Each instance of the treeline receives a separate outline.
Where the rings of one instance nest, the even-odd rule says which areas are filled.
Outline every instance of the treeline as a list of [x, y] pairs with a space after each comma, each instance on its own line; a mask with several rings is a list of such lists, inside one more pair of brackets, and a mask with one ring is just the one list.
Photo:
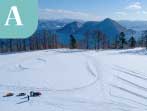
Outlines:
[[133, 34], [128, 38], [130, 39], [127, 39], [125, 34], [126, 33], [122, 32], [117, 36], [116, 35], [116, 39], [115, 42], [112, 43], [110, 48], [117, 49], [125, 49], [139, 47], [146, 47], [147, 49], [147, 31], [145, 31], [141, 34], [143, 35], [137, 39], [136, 38]]
[[116, 35], [115, 40], [108, 40], [108, 37], [104, 34], [98, 30], [92, 31], [87, 31], [84, 35], [82, 39], [78, 39], [75, 35], [69, 35], [69, 43], [66, 43], [59, 41], [57, 34], [49, 31], [47, 30], [38, 30], [40, 31], [36, 31], [36, 33], [29, 38], [25, 39], [0, 39], [0, 53], [18, 52], [23, 51], [31, 51], [36, 50], [53, 49], [62, 48], [81, 49], [122, 49], [129, 48], [142, 47], [146, 47], [147, 49], [147, 31], [144, 31], [141, 38], [137, 40], [134, 38], [137, 38], [133, 36], [133, 33], [129, 40], [126, 37], [125, 33], [123, 32], [122, 32], [118, 35]]
[[46, 30], [42, 31], [38, 31], [30, 37], [25, 39], [0, 39], [0, 53], [18, 52], [23, 51], [30, 51], [37, 50], [50, 49], [57, 48], [59, 47], [57, 42], [57, 38], [56, 34], [50, 32]]
[[[101, 32], [99, 31], [93, 31], [92, 33], [90, 32], [86, 32], [85, 35], [85, 40], [81, 40], [83, 41], [79, 43], [80, 42], [76, 41], [76, 37], [75, 37], [72, 35], [70, 36], [71, 40], [70, 44], [70, 48], [75, 48], [92, 49], [126, 49], [138, 47], [146, 47], [147, 49], [147, 31], [145, 31], [142, 33], [142, 37], [137, 39], [136, 38], [133, 34], [128, 38], [130, 39], [127, 39], [128, 37], [127, 38], [124, 32], [122, 32], [118, 35], [116, 35], [115, 40], [109, 40], [107, 36]], [[86, 46], [82, 47], [83, 43]]]

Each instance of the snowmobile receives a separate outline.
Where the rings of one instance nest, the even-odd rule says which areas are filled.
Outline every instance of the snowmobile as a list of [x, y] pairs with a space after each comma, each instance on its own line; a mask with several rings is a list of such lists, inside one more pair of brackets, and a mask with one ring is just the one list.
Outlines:
[[10, 93], [6, 93], [3, 97], [9, 97], [14, 95], [14, 93], [8, 92]]
[[17, 97], [24, 96], [27, 94], [25, 93], [18, 93], [20, 94], [16, 95]]
[[31, 91], [30, 93], [30, 97], [36, 97], [41, 95], [41, 93], [39, 92], [35, 92]]

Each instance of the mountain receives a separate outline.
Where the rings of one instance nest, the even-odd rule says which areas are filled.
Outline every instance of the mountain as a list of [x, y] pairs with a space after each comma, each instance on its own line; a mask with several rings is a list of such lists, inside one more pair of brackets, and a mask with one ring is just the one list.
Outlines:
[[39, 28], [40, 30], [44, 29], [49, 30], [56, 33], [60, 42], [64, 44], [68, 44], [70, 40], [70, 36], [71, 34], [74, 35], [77, 40], [83, 40], [85, 37], [85, 35], [87, 32], [90, 33], [90, 36], [93, 37], [92, 32], [97, 31], [98, 31], [105, 35], [108, 41], [113, 42], [120, 33], [121, 32], [125, 32], [127, 40], [128, 39], [133, 35], [136, 39], [137, 38], [141, 37], [142, 31], [135, 30], [135, 25], [137, 29], [138, 28], [142, 26], [145, 27], [139, 29], [141, 30], [145, 28], [146, 25], [144, 20], [144, 22], [138, 22], [122, 21], [118, 21], [118, 22], [113, 20], [109, 18], [106, 18], [105, 20], [97, 22], [98, 21], [90, 21], [86, 22], [78, 20], [76, 21], [67, 19], [59, 20], [43, 20], [39, 21]]
[[92, 30], [96, 30], [99, 23], [100, 22], [91, 21], [87, 21], [89, 22], [85, 22], [81, 28], [79, 28], [79, 29], [76, 33], [76, 35], [81, 36], [86, 34], [84, 33], [91, 31]]
[[74, 19], [65, 18], [61, 19], [57, 19], [54, 21], [58, 21], [64, 23], [71, 23], [76, 21], [79, 22], [83, 22], [85, 21], [78, 19]]
[[[142, 37], [143, 31], [147, 30], [147, 21], [135, 21], [121, 20], [123, 21], [118, 21], [119, 24], [120, 22], [120, 24], [128, 29], [130, 30], [128, 31], [127, 31], [126, 35], [128, 39], [128, 35], [129, 37], [133, 35], [136, 39], [140, 39]], [[132, 30], [133, 30], [133, 33], [129, 31]]]
[[50, 30], [56, 30], [65, 26], [66, 23], [67, 25], [67, 23], [59, 21], [53, 20], [39, 20], [38, 25], [38, 30], [45, 30], [43, 29]]
[[63, 28], [56, 30], [57, 35], [59, 38], [60, 42], [62, 42], [66, 44], [69, 43], [70, 37], [70, 35], [75, 33], [77, 31], [82, 27], [83, 23], [75, 21], [75, 22], [70, 23], [64, 26]]
[[119, 32], [125, 32], [128, 30], [126, 28], [122, 26], [118, 23], [115, 21], [111, 19], [108, 18], [99, 23], [98, 27], [97, 28], [101, 31], [106, 34], [106, 36], [111, 40], [115, 40], [113, 39], [121, 33]]
[[[76, 38], [78, 40], [84, 39], [85, 35], [87, 32], [91, 32], [98, 31], [104, 34], [110, 42], [115, 40], [116, 36], [117, 36], [121, 33], [119, 32], [127, 32], [127, 29], [115, 21], [111, 19], [108, 18], [106, 19], [101, 22], [89, 21], [84, 23], [78, 22], [73, 22], [66, 25], [60, 29], [59, 29], [56, 31], [60, 41], [66, 43], [70, 42], [69, 41], [70, 35], [73, 34]], [[94, 35], [90, 34], [91, 37]]]
[[[55, 20], [39, 20], [38, 25], [38, 30], [45, 30], [43, 29], [52, 31], [57, 30], [63, 28], [64, 26], [75, 21], [74, 19], [57, 19]], [[75, 20], [81, 22], [81, 23], [84, 21], [80, 20]]]
[[108, 40], [113, 41], [116, 37], [117, 36], [121, 33], [119, 32], [126, 32], [127, 30], [126, 28], [122, 26], [118, 23], [115, 21], [111, 19], [108, 18], [106, 19], [101, 22], [87, 22], [80, 28], [76, 34], [79, 36], [81, 36], [85, 34], [85, 33], [89, 31], [89, 32], [96, 31], [96, 30], [101, 32], [106, 35], [107, 39], [110, 39]]
[[71, 34], [76, 32], [83, 24], [79, 22], [75, 22], [77, 21], [70, 23], [66, 25], [62, 28], [57, 30], [57, 34], [58, 33]]
[[123, 21], [119, 21], [117, 22], [128, 29], [132, 29], [136, 31], [140, 31], [147, 30], [147, 21], [130, 21], [127, 20]]

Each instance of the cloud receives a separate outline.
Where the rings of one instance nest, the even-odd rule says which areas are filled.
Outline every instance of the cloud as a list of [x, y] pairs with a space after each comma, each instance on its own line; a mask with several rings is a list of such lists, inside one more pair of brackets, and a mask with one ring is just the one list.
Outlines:
[[140, 2], [136, 2], [132, 4], [130, 4], [130, 5], [126, 7], [126, 9], [137, 10], [143, 9], [142, 8], [142, 4]]
[[147, 11], [143, 10], [139, 10], [141, 11], [137, 11], [137, 14], [146, 15], [147, 15]]
[[91, 20], [98, 20], [99, 18], [99, 16], [94, 15], [87, 13], [75, 11], [68, 10], [56, 9], [40, 9], [39, 12], [39, 18], [42, 19], [58, 19], [67, 18], [76, 19]]
[[142, 14], [147, 14], [147, 11], [144, 11], [143, 9]]
[[116, 15], [121, 16], [126, 16], [127, 14], [128, 13], [121, 11], [123, 12], [116, 12]]

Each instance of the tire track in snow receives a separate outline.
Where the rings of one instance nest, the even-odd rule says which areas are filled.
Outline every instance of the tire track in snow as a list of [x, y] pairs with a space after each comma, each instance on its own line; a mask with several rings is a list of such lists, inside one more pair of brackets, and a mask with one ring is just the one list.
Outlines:
[[96, 78], [91, 82], [86, 85], [80, 86], [80, 87], [65, 89], [52, 89], [45, 87], [46, 88], [32, 87], [20, 86], [12, 85], [8, 85], [0, 84], [0, 87], [2, 87], [10, 89], [13, 88], [11, 89], [25, 90], [34, 90], [41, 91], [56, 92], [71, 92], [84, 89], [90, 87], [95, 84], [96, 84], [99, 79], [96, 71], [95, 73], [91, 67], [92, 64], [87, 63], [87, 70], [89, 73], [90, 74], [94, 77]]
[[138, 78], [142, 80], [143, 80], [147, 81], [147, 78], [146, 77], [142, 77], [142, 76], [131, 73], [120, 69], [114, 68], [112, 68], [113, 70], [118, 71], [131, 76]]
[[137, 88], [142, 90], [147, 91], [147, 88], [146, 88], [135, 83], [121, 77], [117, 76], [115, 77], [118, 78], [118, 79], [123, 81], [133, 86], [137, 87]]
[[131, 111], [129, 109], [117, 108], [111, 108], [113, 109], [119, 111], [117, 110], [124, 111]]
[[138, 109], [138, 107], [129, 105], [129, 104], [124, 103], [115, 101], [114, 100], [110, 100], [111, 103], [109, 104], [113, 104], [111, 105], [116, 106], [121, 108], [125, 107], [133, 109]]
[[[114, 70], [123, 73], [121, 74], [126, 74], [135, 79], [140, 79], [140, 81], [142, 81], [146, 82], [147, 78], [146, 76], [140, 73], [138, 73], [134, 71], [124, 68], [120, 66], [116, 66], [115, 64], [115, 68], [111, 68]], [[130, 86], [130, 85], [137, 88], [138, 89], [143, 91], [147, 91], [147, 88], [144, 87], [134, 82], [129, 80], [130, 79], [126, 79], [118, 75], [114, 75], [115, 79], [116, 77], [118, 81], [121, 81], [125, 82], [126, 85]], [[117, 89], [130, 94], [143, 99], [146, 101], [147, 101], [147, 96], [140, 94], [137, 92], [132, 91], [124, 87], [112, 84], [110, 86]], [[141, 105], [146, 108], [147, 106], [147, 104], [141, 103], [137, 101], [133, 100], [129, 98], [119, 97], [121, 96], [115, 96], [115, 95], [111, 93], [111, 87], [110, 89], [110, 94], [108, 94], [112, 97], [117, 98], [124, 100], [130, 101], [139, 105]], [[147, 109], [142, 109], [145, 110]]]
[[[82, 54], [86, 56], [87, 56], [88, 59], [91, 58], [91, 60], [94, 66], [96, 66], [96, 70], [97, 74], [98, 82], [100, 86], [102, 95], [103, 95], [103, 101], [107, 101], [105, 102], [106, 104], [105, 109], [110, 110], [111, 110], [110, 104], [107, 102], [108, 100], [106, 92], [107, 93], [106, 91], [105, 93], [105, 87], [103, 79], [103, 75], [101, 71], [101, 70], [98, 69], [101, 67], [101, 65], [103, 65], [103, 63], [101, 64], [99, 60], [99, 58], [98, 60], [95, 56], [89, 55], [87, 52], [86, 54]], [[97, 67], [99, 66], [100, 66], [100, 67]], [[97, 51], [97, 53], [98, 53], [98, 52]]]
[[120, 90], [124, 92], [126, 92], [133, 95], [137, 97], [139, 97], [143, 99], [147, 100], [147, 96], [144, 96], [135, 92], [129, 90], [125, 88], [115, 85], [109, 85], [112, 87]]
[[[95, 103], [93, 106], [93, 104], [79, 103], [78, 102], [68, 103], [68, 104], [63, 102], [62, 100], [62, 104], [50, 102], [48, 101], [38, 101], [40, 102], [47, 105], [52, 106], [54, 106], [56, 108], [57, 107], [63, 110], [64, 111], [74, 111], [73, 108], [73, 106], [75, 106], [81, 109], [82, 107], [82, 109], [86, 107], [87, 105], [88, 107], [89, 108], [95, 108], [96, 107]], [[97, 103], [97, 105], [98, 105], [98, 104]]]
[[143, 106], [146, 107], [147, 107], [147, 104], [144, 104], [134, 100], [127, 98], [119, 96], [114, 95], [110, 92], [112, 91], [110, 89], [109, 95], [115, 98], [116, 98], [129, 101]]
[[121, 66], [115, 66], [115, 68], [111, 68], [114, 70], [127, 74], [135, 77], [143, 80], [147, 80], [147, 77], [144, 75], [143, 74], [132, 71], [131, 72], [128, 68], [127, 71], [124, 67], [123, 70]]
[[113, 65], [116, 67], [120, 69], [122, 69], [129, 72], [133, 73], [138, 75], [138, 74], [146, 77], [147, 79], [147, 76], [144, 76], [147, 74], [138, 73], [140, 72], [134, 71], [129, 69], [118, 65]]

